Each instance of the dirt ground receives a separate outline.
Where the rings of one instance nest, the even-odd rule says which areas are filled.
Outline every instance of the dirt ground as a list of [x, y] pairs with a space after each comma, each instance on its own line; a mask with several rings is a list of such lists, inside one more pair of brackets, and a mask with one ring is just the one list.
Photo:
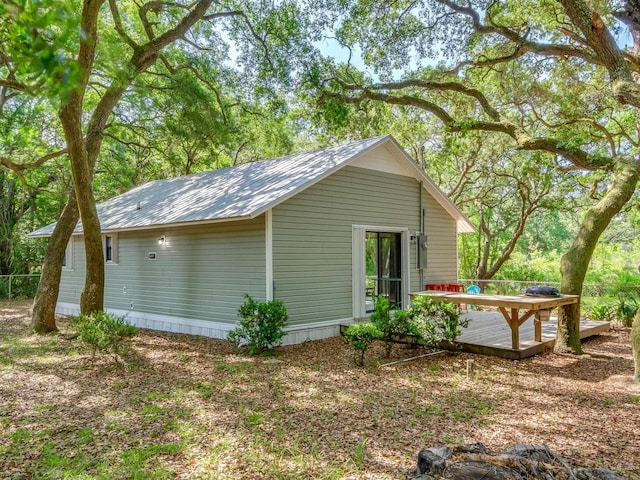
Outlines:
[[[545, 354], [521, 362], [461, 353], [444, 353], [386, 367], [381, 344], [368, 353], [365, 368], [355, 366], [353, 352], [341, 337], [280, 348], [276, 359], [250, 357], [223, 341], [140, 330], [124, 368], [105, 356], [92, 357], [69, 332], [66, 319], [59, 318], [60, 335], [39, 336], [29, 333], [28, 302], [0, 302], [0, 479], [54, 478], [377, 479], [407, 478], [421, 447], [478, 442], [496, 450], [521, 442], [547, 446], [577, 466], [609, 468], [627, 478], [640, 479], [640, 384], [631, 380], [633, 366], [628, 329], [613, 330], [584, 343], [585, 356]], [[425, 352], [396, 345], [391, 361]], [[467, 377], [467, 360], [473, 360], [473, 373]]]

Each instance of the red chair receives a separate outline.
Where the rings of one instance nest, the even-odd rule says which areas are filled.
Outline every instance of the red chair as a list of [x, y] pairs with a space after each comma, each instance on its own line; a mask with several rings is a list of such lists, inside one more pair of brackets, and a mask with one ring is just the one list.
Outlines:
[[[446, 284], [446, 291], [451, 292], [464, 292], [464, 285], [455, 283], [448, 283], [450, 284]], [[462, 310], [461, 305], [462, 304], [458, 304], [456, 305], [459, 311], [461, 311]]]

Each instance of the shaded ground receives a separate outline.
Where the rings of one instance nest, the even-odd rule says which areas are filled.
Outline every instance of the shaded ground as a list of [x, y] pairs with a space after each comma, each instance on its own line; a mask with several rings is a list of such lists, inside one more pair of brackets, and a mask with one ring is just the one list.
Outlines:
[[[110, 359], [98, 356], [93, 362], [77, 341], [68, 339], [65, 319], [59, 321], [62, 334], [44, 337], [28, 334], [28, 304], [0, 302], [0, 478], [88, 478], [361, 479], [406, 478], [421, 448], [437, 445], [482, 442], [495, 450], [521, 442], [546, 445], [578, 466], [605, 466], [629, 478], [640, 479], [640, 386], [630, 380], [633, 368], [628, 330], [612, 331], [585, 343], [585, 356], [546, 354], [519, 362], [466, 354], [447, 353], [382, 368], [382, 346], [367, 354], [367, 368], [355, 367], [351, 349], [339, 338], [280, 348], [281, 363], [270, 363], [238, 353], [223, 341], [146, 331], [137, 336], [128, 369], [116, 368]], [[424, 351], [395, 347], [392, 360], [419, 354]], [[474, 361], [472, 378], [466, 378], [467, 359]]]

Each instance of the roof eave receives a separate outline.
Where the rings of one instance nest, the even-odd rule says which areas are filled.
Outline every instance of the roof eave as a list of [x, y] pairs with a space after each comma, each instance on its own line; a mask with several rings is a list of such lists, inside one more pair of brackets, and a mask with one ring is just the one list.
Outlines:
[[[246, 214], [248, 215], [211, 219], [207, 219], [195, 221], [176, 222], [172, 223], [147, 225], [143, 226], [136, 226], [128, 228], [101, 229], [101, 234], [112, 233], [129, 232], [133, 231], [150, 230], [155, 230], [165, 228], [176, 228], [197, 225], [202, 225], [235, 221], [250, 220], [260, 215], [258, 214], [254, 215]], [[43, 238], [50, 237], [52, 233], [35, 234], [38, 230], [28, 234], [28, 238]], [[84, 231], [74, 231], [71, 235], [82, 235]]]

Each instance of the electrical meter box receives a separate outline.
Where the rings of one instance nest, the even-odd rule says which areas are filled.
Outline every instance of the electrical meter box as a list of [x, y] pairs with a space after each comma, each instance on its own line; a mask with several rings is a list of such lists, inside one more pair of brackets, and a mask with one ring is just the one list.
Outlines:
[[428, 248], [428, 239], [426, 235], [418, 235], [416, 241], [417, 239], [417, 263], [418, 269], [427, 270], [427, 262], [428, 254], [427, 256]]

